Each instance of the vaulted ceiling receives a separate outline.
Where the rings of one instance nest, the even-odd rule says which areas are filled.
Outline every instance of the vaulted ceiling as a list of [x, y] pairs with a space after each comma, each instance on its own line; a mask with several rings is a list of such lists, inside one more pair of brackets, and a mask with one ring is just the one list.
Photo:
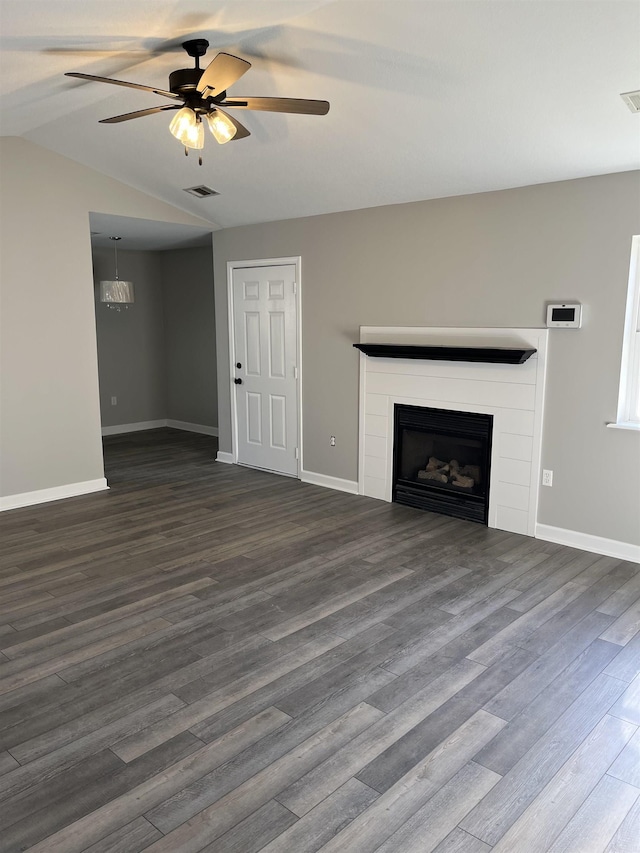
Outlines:
[[[0, 0], [0, 129], [3, 135], [20, 135], [223, 227], [560, 180], [640, 168], [640, 114], [631, 114], [619, 94], [640, 88], [640, 3], [623, 0], [379, 0], [242, 0], [238, 2], [151, 0]], [[235, 113], [252, 135], [220, 147], [208, 133], [201, 168], [195, 156], [187, 156], [168, 130], [170, 112], [112, 125], [97, 124], [103, 118], [168, 102], [151, 93], [64, 77], [66, 70], [111, 77], [166, 89], [171, 70], [193, 66], [179, 44], [192, 37], [206, 37], [211, 44], [203, 65], [222, 50], [250, 60], [253, 68], [230, 89], [230, 96], [243, 95], [327, 99], [332, 105], [327, 116], [285, 115], [262, 112]], [[202, 183], [220, 192], [210, 199], [195, 199], [183, 190]]]

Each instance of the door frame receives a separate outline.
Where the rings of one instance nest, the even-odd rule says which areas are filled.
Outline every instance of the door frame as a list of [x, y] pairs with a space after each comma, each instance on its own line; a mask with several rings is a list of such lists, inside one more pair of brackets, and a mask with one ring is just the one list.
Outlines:
[[238, 464], [238, 444], [237, 387], [234, 382], [235, 348], [233, 275], [235, 270], [257, 267], [269, 267], [287, 265], [295, 265], [296, 301], [297, 377], [296, 381], [297, 403], [296, 409], [297, 419], [297, 442], [298, 452], [296, 477], [300, 480], [303, 467], [303, 431], [302, 408], [302, 297], [301, 274], [301, 255], [290, 257], [235, 261], [227, 261], [227, 287], [229, 354], [229, 380], [231, 408], [231, 434], [232, 448], [230, 461], [234, 464]]

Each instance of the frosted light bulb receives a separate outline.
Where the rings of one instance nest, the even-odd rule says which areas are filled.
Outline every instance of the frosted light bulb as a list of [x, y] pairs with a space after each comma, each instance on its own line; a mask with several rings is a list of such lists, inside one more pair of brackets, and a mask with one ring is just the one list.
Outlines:
[[194, 111], [187, 107], [183, 107], [175, 115], [170, 124], [170, 131], [185, 147], [195, 149], [202, 149], [204, 146], [204, 129], [201, 121], [199, 121]]
[[210, 130], [219, 144], [223, 144], [229, 141], [235, 136], [237, 129], [231, 120], [227, 116], [216, 110], [206, 115], [206, 119]]

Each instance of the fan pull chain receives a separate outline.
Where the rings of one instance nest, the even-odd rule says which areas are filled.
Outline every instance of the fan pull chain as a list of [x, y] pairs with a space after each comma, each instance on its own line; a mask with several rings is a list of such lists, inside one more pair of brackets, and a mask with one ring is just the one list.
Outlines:
[[[201, 153], [198, 158], [198, 162], [200, 166], [203, 166], [203, 161]], [[189, 148], [185, 146], [184, 150], [185, 154], [185, 156], [188, 156], [189, 152]]]

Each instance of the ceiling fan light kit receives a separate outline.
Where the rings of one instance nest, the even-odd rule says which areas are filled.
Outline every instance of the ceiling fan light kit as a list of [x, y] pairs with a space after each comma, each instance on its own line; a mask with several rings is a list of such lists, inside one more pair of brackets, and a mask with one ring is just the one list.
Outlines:
[[241, 123], [227, 114], [222, 108], [314, 115], [325, 115], [329, 110], [329, 102], [320, 100], [261, 97], [237, 97], [227, 100], [227, 89], [249, 70], [252, 64], [240, 58], [226, 53], [219, 53], [204, 70], [200, 69], [199, 60], [205, 53], [210, 43], [205, 39], [192, 39], [181, 44], [187, 54], [195, 60], [195, 68], [176, 70], [169, 75], [169, 91], [138, 84], [76, 72], [68, 72], [66, 76], [101, 82], [148, 91], [181, 103], [153, 107], [101, 120], [101, 123], [117, 123], [168, 110], [178, 110], [169, 127], [171, 134], [184, 145], [186, 155], [189, 149], [201, 150], [204, 146], [204, 118], [212, 134], [219, 144], [248, 137], [251, 133]]
[[201, 149], [204, 147], [204, 132], [202, 124], [195, 112], [190, 108], [185, 106], [177, 112], [170, 124], [169, 128], [172, 135], [182, 143], [186, 148]]

